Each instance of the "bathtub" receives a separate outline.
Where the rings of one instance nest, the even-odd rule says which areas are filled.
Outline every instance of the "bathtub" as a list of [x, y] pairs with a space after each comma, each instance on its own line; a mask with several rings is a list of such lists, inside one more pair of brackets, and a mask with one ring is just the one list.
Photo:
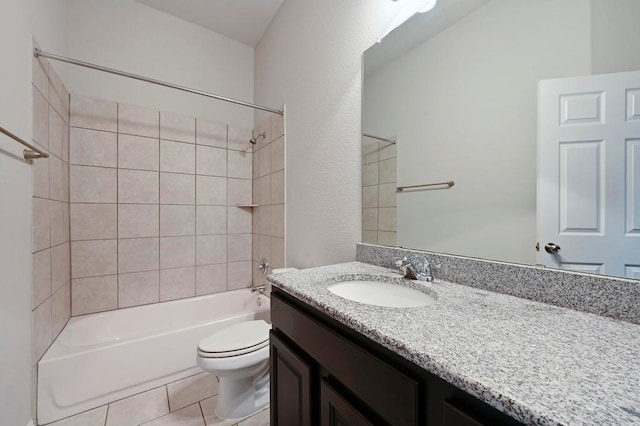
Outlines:
[[269, 320], [269, 298], [247, 289], [242, 289], [223, 293], [75, 317], [71, 319], [38, 364], [38, 422], [44, 424], [148, 390], [202, 371], [196, 365], [196, 348], [200, 338], [235, 323], [256, 319]]

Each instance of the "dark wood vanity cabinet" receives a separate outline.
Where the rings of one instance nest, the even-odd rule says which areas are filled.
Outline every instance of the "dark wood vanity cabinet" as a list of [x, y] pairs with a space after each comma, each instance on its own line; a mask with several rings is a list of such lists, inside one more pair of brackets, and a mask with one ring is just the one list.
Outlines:
[[274, 288], [271, 297], [272, 330], [271, 335], [271, 426], [286, 426], [444, 425], [449, 426], [516, 425], [520, 423], [401, 357], [279, 289]]

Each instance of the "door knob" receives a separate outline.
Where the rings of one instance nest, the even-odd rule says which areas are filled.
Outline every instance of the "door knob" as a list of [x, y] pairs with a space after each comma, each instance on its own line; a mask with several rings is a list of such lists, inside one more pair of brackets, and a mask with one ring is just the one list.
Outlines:
[[555, 244], [550, 242], [545, 245], [545, 251], [550, 254], [555, 254], [561, 251], [561, 247]]

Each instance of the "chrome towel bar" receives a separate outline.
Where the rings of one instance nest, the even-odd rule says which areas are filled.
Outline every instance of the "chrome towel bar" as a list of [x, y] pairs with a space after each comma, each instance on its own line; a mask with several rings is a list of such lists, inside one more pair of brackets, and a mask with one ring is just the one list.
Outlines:
[[33, 159], [44, 158], [48, 158], [49, 154], [37, 148], [33, 145], [29, 143], [7, 130], [0, 126], [0, 132], [13, 139], [23, 145], [27, 147], [28, 149], [23, 150], [23, 154], [24, 158], [28, 160]]
[[447, 182], [442, 182], [426, 184], [417, 185], [403, 186], [396, 187], [396, 192], [402, 192], [406, 190], [407, 189], [411, 189], [424, 188], [438, 186], [442, 186], [446, 185], [446, 188], [438, 188], [441, 189], [447, 189], [452, 187], [456, 184], [455, 183], [454, 181], [445, 181]]

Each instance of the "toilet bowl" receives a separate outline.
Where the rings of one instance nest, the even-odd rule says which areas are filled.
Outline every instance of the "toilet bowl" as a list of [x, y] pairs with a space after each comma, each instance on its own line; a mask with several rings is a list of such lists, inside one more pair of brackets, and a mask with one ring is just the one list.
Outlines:
[[216, 415], [220, 418], [226, 420], [237, 420], [251, 415], [269, 406], [269, 331], [271, 326], [263, 320], [254, 320], [233, 325], [201, 339], [198, 345], [197, 354], [197, 364], [204, 370], [219, 377], [219, 391]]

